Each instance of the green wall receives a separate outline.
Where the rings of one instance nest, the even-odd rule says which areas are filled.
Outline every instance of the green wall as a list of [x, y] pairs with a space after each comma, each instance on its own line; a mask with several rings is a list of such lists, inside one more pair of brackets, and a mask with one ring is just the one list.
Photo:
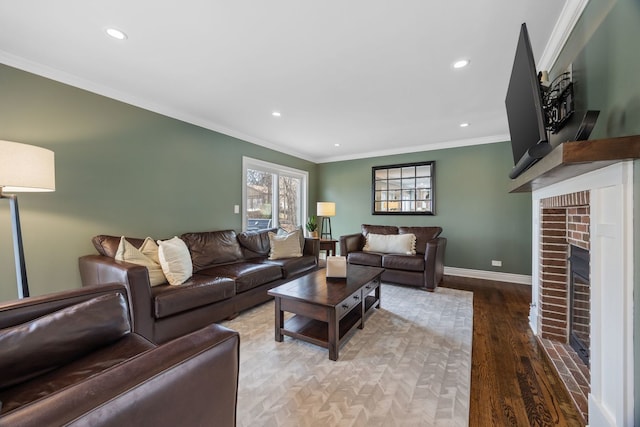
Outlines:
[[[0, 64], [0, 139], [32, 144], [54, 150], [56, 162], [56, 191], [52, 193], [20, 193], [19, 200], [28, 275], [32, 296], [80, 286], [77, 257], [96, 252], [89, 241], [95, 234], [108, 234], [163, 238], [189, 231], [241, 228], [241, 215], [233, 213], [233, 205], [241, 205], [242, 155], [309, 171], [309, 201], [316, 201], [316, 164], [157, 114]], [[17, 297], [8, 203], [0, 203], [0, 301]]]
[[[336, 217], [332, 218], [333, 237], [359, 232], [361, 223], [399, 225], [430, 225], [443, 227], [443, 237], [448, 238], [445, 265], [450, 267], [531, 275], [531, 197], [530, 193], [508, 194], [509, 179], [508, 174], [513, 165], [511, 149], [508, 142], [499, 143], [390, 156], [319, 164], [319, 195], [321, 199], [336, 202]], [[423, 161], [436, 161], [435, 192], [436, 216], [371, 215], [371, 167], [376, 166]], [[502, 260], [502, 267], [491, 267], [491, 260]]]
[[[571, 35], [554, 68], [556, 74], [564, 70], [572, 63], [576, 92], [576, 103], [582, 108], [592, 109], [601, 111], [596, 127], [591, 138], [601, 138], [640, 134], [640, 51], [637, 44], [640, 39], [640, 2], [636, 0], [591, 0]], [[640, 161], [636, 160], [634, 164], [634, 234], [633, 238], [635, 263], [634, 272], [634, 386], [637, 403], [640, 392]], [[640, 425], [640, 405], [635, 405], [635, 425]]]

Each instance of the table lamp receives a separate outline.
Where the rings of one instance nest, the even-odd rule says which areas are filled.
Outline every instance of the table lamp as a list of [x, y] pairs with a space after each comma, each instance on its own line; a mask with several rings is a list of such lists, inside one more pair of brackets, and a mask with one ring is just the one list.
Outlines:
[[[317, 216], [322, 217], [321, 228], [321, 238], [325, 238], [332, 239], [331, 228], [331, 224], [330, 217], [335, 216], [336, 212], [336, 206], [334, 202], [317, 202]], [[327, 226], [324, 225], [327, 224]]]
[[29, 297], [29, 292], [23, 248], [17, 196], [13, 194], [5, 194], [4, 191], [13, 192], [42, 192], [55, 191], [55, 176], [54, 153], [48, 149], [9, 141], [0, 140], [0, 199], [8, 199], [10, 203], [14, 252], [18, 293], [19, 298]]

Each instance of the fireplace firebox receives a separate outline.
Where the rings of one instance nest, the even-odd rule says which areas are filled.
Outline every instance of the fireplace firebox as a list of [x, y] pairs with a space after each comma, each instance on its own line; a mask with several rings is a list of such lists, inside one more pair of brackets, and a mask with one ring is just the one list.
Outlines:
[[589, 251], [574, 245], [570, 245], [569, 266], [569, 344], [574, 349], [585, 364], [589, 367], [590, 329], [590, 306]]

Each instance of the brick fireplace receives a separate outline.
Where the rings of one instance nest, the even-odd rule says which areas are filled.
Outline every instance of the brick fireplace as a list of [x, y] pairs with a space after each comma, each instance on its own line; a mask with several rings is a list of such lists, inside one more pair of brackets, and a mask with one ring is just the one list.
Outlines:
[[[570, 255], [570, 247], [574, 246], [589, 251], [590, 247], [590, 191], [580, 191], [574, 193], [558, 195], [540, 200], [539, 264], [541, 273], [538, 291], [539, 314], [538, 321], [539, 339], [547, 355], [560, 376], [576, 406], [581, 411], [586, 423], [588, 416], [588, 399], [590, 378], [588, 365], [570, 345], [571, 327], [571, 296], [570, 289], [571, 277], [568, 259]], [[588, 307], [588, 303], [581, 312], [582, 324], [578, 326], [584, 334], [588, 335]]]
[[[634, 424], [634, 366], [633, 327], [634, 252], [633, 239], [628, 237], [634, 235], [633, 162], [625, 161], [562, 179], [563, 170], [553, 171], [553, 183], [536, 182], [532, 192], [532, 300], [530, 314], [530, 326], [586, 420], [593, 426], [624, 426]], [[589, 331], [581, 331], [588, 336], [588, 366], [569, 345], [569, 278], [573, 265], [566, 263], [572, 243], [576, 247], [588, 250], [588, 291]]]

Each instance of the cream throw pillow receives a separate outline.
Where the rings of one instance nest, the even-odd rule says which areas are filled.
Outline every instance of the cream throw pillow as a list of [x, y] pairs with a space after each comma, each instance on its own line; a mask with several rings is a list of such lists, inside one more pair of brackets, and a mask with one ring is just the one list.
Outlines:
[[150, 285], [155, 286], [167, 282], [158, 258], [158, 247], [151, 237], [147, 237], [139, 249], [127, 241], [124, 236], [121, 239], [115, 255], [116, 260], [128, 262], [146, 267], [148, 270]]
[[290, 233], [278, 235], [278, 234], [272, 232], [268, 232], [268, 235], [270, 243], [270, 254], [268, 259], [273, 260], [285, 258], [301, 257], [302, 253], [300, 241], [300, 230], [296, 230]]
[[189, 279], [193, 273], [193, 267], [189, 251], [185, 243], [177, 236], [169, 240], [161, 241], [157, 242], [159, 247], [158, 256], [163, 271], [170, 285], [180, 285]]
[[384, 235], [368, 233], [366, 237], [366, 243], [363, 249], [366, 252], [375, 252], [393, 254], [416, 255], [415, 246], [416, 238], [414, 234]]

